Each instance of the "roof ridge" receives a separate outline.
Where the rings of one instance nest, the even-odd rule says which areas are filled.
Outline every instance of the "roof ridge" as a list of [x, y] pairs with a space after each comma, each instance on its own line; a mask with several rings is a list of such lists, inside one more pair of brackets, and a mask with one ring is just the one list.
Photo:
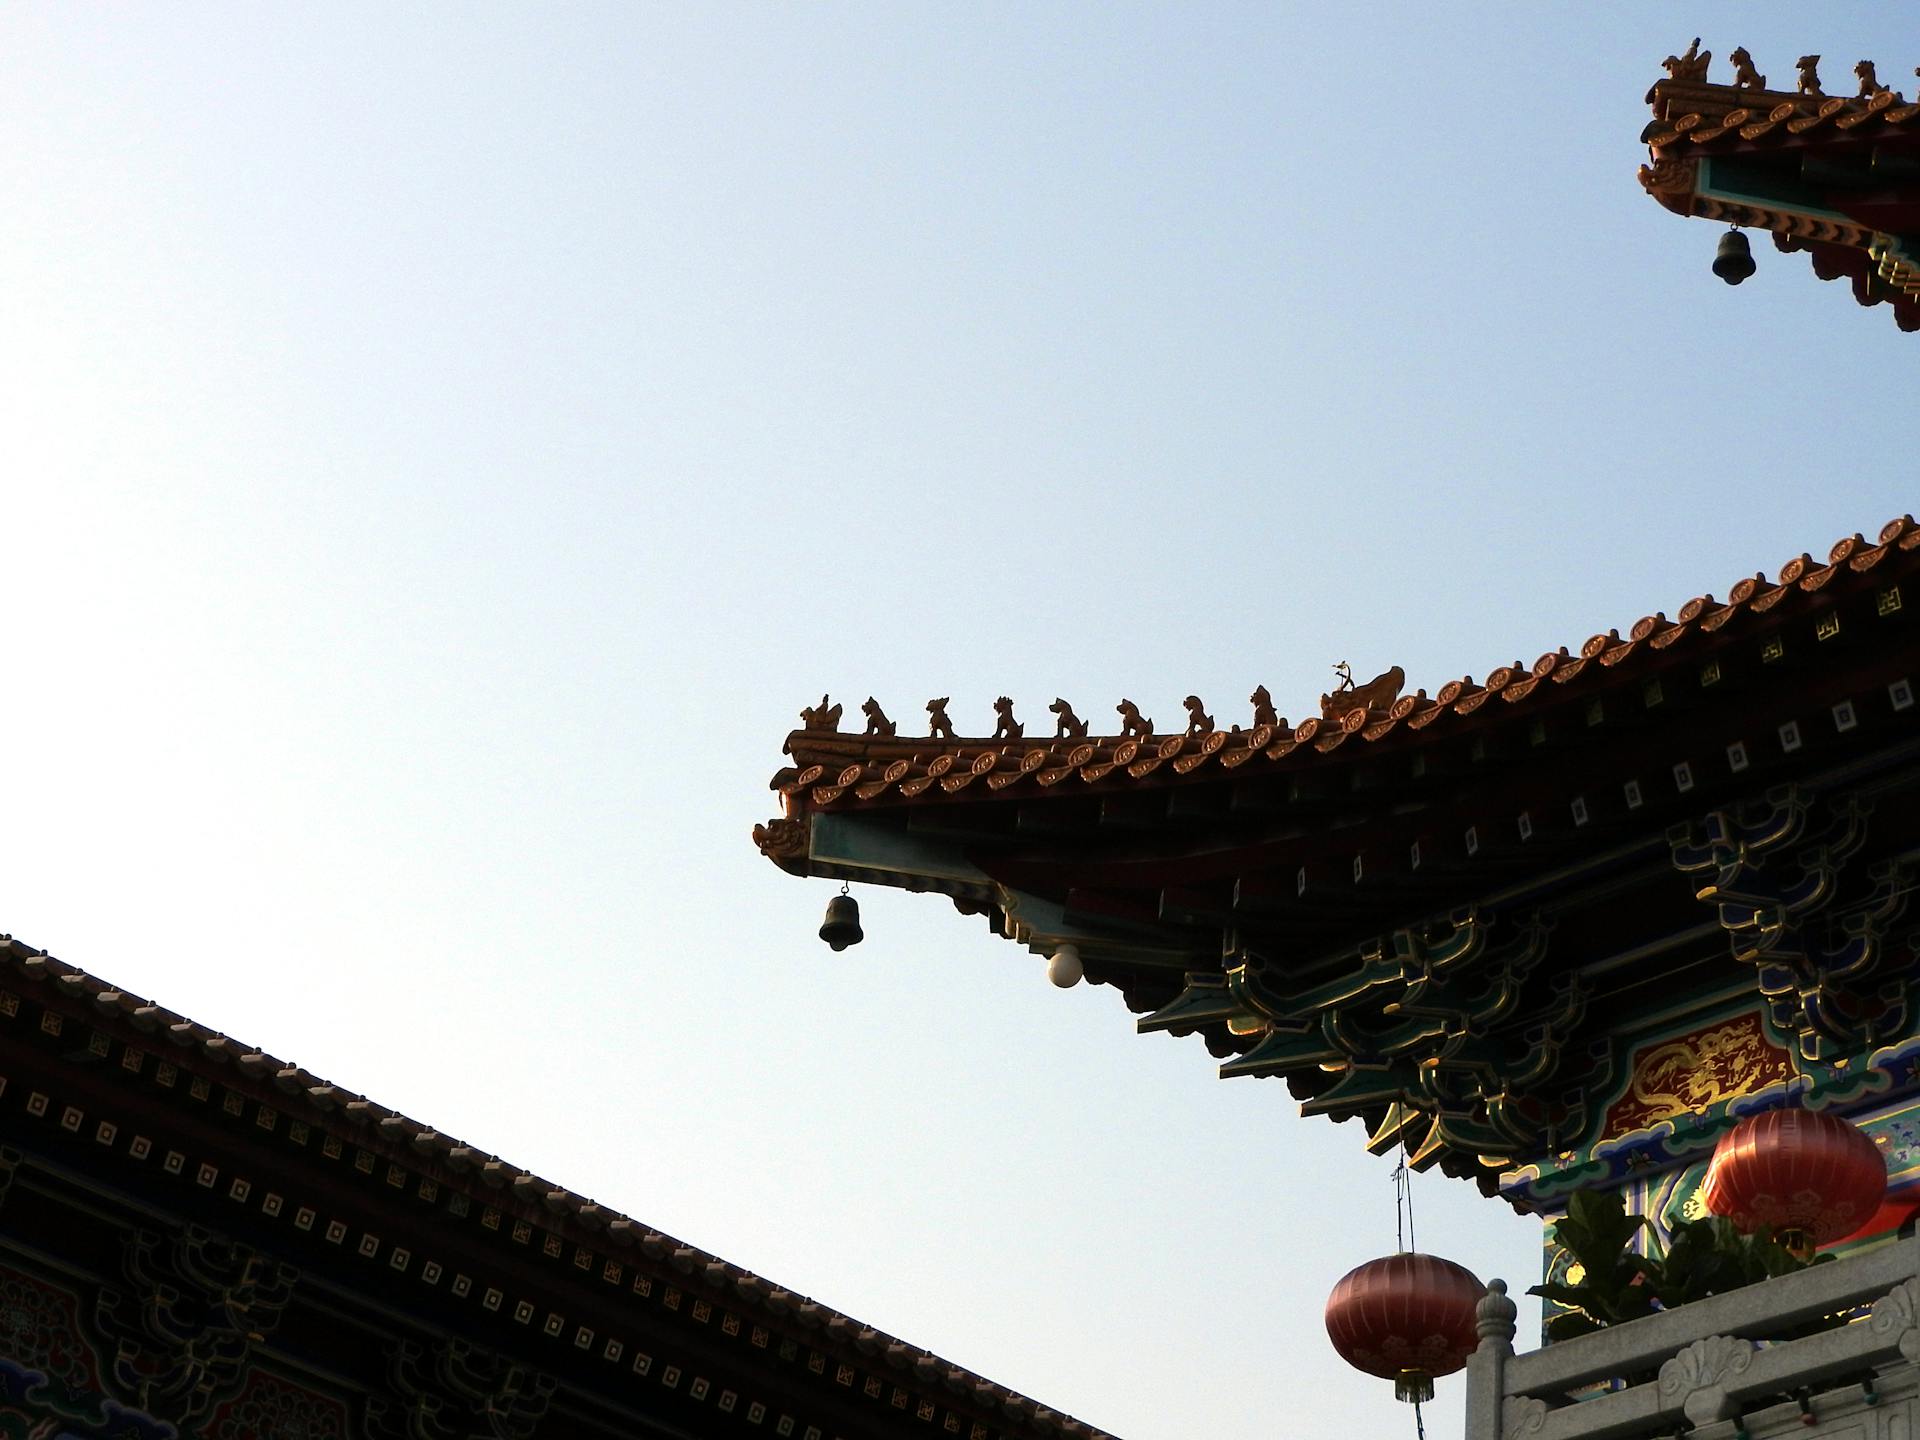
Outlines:
[[1478, 685], [1471, 675], [1446, 683], [1435, 693], [1402, 694], [1405, 673], [1396, 665], [1371, 682], [1321, 696], [1321, 713], [1294, 725], [1276, 713], [1264, 685], [1252, 692], [1253, 725], [1219, 728], [1197, 695], [1186, 697], [1186, 728], [1159, 735], [1130, 699], [1113, 708], [1123, 721], [1121, 734], [1093, 735], [1063, 698], [1048, 707], [1058, 720], [1054, 736], [1028, 739], [1008, 696], [996, 699], [997, 732], [987, 737], [958, 737], [947, 720], [945, 698], [927, 703], [932, 735], [903, 737], [873, 698], [866, 701], [867, 730], [858, 734], [838, 730], [841, 708], [827, 698], [801, 711], [803, 724], [787, 736], [782, 749], [798, 763], [778, 770], [769, 785], [783, 796], [785, 817], [754, 828], [755, 842], [776, 863], [794, 863], [807, 847], [797, 819], [806, 810], [840, 810], [871, 802], [953, 795], [992, 796], [1013, 786], [1049, 790], [1072, 776], [1088, 784], [1184, 776], [1211, 764], [1230, 771], [1259, 757], [1276, 762], [1304, 748], [1325, 755], [1357, 738], [1369, 744], [1491, 709], [1493, 700], [1519, 704], [1548, 685], [1565, 685], [1717, 637], [1743, 615], [1780, 623], [1796, 597], [1807, 601], [1846, 574], [1865, 574], [1904, 552], [1920, 563], [1920, 525], [1907, 513], [1885, 524], [1871, 543], [1860, 531], [1834, 542], [1824, 563], [1805, 552], [1787, 561], [1770, 582], [1763, 571], [1735, 582], [1724, 601], [1709, 592], [1690, 598], [1670, 619], [1664, 610], [1642, 616], [1623, 636], [1617, 628], [1594, 634], [1574, 653], [1565, 644], [1528, 664], [1519, 660], [1497, 667]]

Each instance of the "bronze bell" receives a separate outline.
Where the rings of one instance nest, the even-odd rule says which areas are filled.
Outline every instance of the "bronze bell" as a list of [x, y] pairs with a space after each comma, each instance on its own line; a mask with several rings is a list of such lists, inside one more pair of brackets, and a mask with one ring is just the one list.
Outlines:
[[1757, 267], [1752, 255], [1748, 239], [1739, 229], [1732, 229], [1721, 238], [1712, 267], [1713, 273], [1730, 285], [1737, 285], [1755, 273]]
[[844, 891], [829, 900], [824, 921], [819, 931], [819, 937], [837, 953], [863, 940], [864, 936], [860, 927], [857, 901]]

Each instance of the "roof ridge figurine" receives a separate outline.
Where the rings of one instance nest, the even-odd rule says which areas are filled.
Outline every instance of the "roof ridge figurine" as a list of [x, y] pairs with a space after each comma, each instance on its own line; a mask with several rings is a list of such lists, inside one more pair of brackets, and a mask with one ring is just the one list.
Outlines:
[[1259, 684], [1249, 696], [1249, 701], [1254, 707], [1254, 715], [1253, 719], [1255, 727], [1268, 726], [1278, 727], [1286, 722], [1277, 714], [1267, 687]]
[[1329, 721], [1337, 720], [1356, 709], [1363, 708], [1371, 712], [1389, 710], [1398, 698], [1405, 682], [1405, 670], [1396, 664], [1361, 686], [1353, 682], [1350, 665], [1343, 660], [1333, 667], [1341, 682], [1331, 694], [1324, 694], [1320, 697], [1322, 718]]
[[1143, 716], [1133, 701], [1124, 698], [1115, 708], [1122, 719], [1121, 738], [1134, 738], [1141, 739], [1150, 738], [1154, 732], [1154, 726], [1152, 720]]
[[1189, 738], [1198, 738], [1211, 733], [1215, 728], [1215, 723], [1212, 717], [1205, 712], [1204, 704], [1197, 695], [1189, 695], [1184, 702], [1188, 718], [1187, 734]]
[[886, 715], [874, 697], [869, 696], [862, 706], [862, 712], [867, 720], [867, 725], [864, 733], [869, 736], [892, 737], [897, 734], [897, 727]]
[[1701, 37], [1695, 36], [1683, 55], [1666, 57], [1662, 64], [1671, 79], [1682, 81], [1702, 81], [1706, 79], [1713, 53], [1699, 51]]
[[1075, 713], [1071, 705], [1062, 698], [1057, 697], [1048, 708], [1057, 718], [1056, 739], [1086, 738], [1089, 729], [1088, 722], [1079, 718]]
[[830, 704], [830, 696], [824, 692], [819, 706], [803, 707], [800, 713], [803, 730], [838, 732], [843, 708], [837, 704]]
[[1754, 66], [1750, 53], [1743, 47], [1736, 47], [1730, 54], [1729, 58], [1735, 67], [1734, 89], [1766, 90], [1766, 77], [1758, 73]]
[[951, 697], [940, 697], [926, 702], [925, 708], [929, 716], [929, 738], [951, 740], [956, 739], [946, 708]]
[[1020, 739], [1024, 734], [1024, 725], [1014, 718], [1013, 703], [1010, 697], [1003, 695], [995, 700], [996, 727], [992, 738], [996, 741]]

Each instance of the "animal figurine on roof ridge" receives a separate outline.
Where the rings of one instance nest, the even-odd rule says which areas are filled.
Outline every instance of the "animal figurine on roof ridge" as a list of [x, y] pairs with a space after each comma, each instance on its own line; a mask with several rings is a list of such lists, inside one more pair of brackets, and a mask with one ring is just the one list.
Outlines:
[[1729, 57], [1735, 67], [1734, 88], [1741, 89], [1766, 90], [1766, 78], [1755, 69], [1750, 53], [1743, 47], [1737, 47], [1731, 52]]
[[1115, 707], [1116, 711], [1122, 718], [1121, 738], [1132, 738], [1143, 739], [1151, 737], [1154, 731], [1153, 722], [1142, 715], [1137, 706], [1129, 699], [1124, 699]]
[[1211, 733], [1216, 726], [1212, 716], [1205, 712], [1204, 704], [1197, 695], [1189, 695], [1184, 702], [1188, 720], [1187, 735], [1191, 738], [1197, 738]]
[[[1706, 82], [1712, 53], [1699, 51], [1700, 37], [1695, 36], [1684, 55], [1670, 55], [1661, 63], [1670, 81]], [[1651, 105], [1656, 104], [1656, 87], [1648, 89], [1644, 102]]]
[[838, 732], [843, 707], [838, 704], [832, 704], [828, 695], [823, 694], [820, 704], [816, 706], [803, 707], [800, 713], [803, 729], [810, 731]]
[[1321, 695], [1321, 718], [1334, 722], [1357, 708], [1364, 708], [1370, 712], [1389, 710], [1399, 696], [1405, 682], [1404, 669], [1396, 664], [1363, 685], [1355, 685], [1352, 681], [1350, 668], [1342, 661], [1335, 669], [1345, 683], [1330, 694]]
[[1684, 54], [1677, 56], [1670, 55], [1661, 63], [1669, 76], [1673, 80], [1696, 81], [1705, 79], [1712, 57], [1712, 52], [1700, 52], [1700, 37], [1695, 36]]
[[950, 697], [941, 697], [927, 701], [925, 708], [929, 716], [929, 734], [930, 738], [952, 740], [956, 737], [946, 710]]
[[1256, 728], [1264, 726], [1277, 728], [1283, 722], [1277, 714], [1267, 687], [1261, 685], [1256, 687], [1249, 697], [1249, 701], [1254, 707], [1253, 723]]
[[1076, 715], [1071, 705], [1062, 698], [1058, 697], [1047, 707], [1057, 718], [1056, 739], [1085, 738], [1089, 728], [1087, 722]]
[[1804, 55], [1795, 62], [1798, 73], [1797, 90], [1799, 94], [1814, 97], [1824, 97], [1824, 92], [1816, 70], [1822, 56], [1816, 55]]
[[862, 712], [867, 721], [865, 735], [885, 738], [894, 736], [897, 731], [896, 725], [887, 717], [875, 698], [870, 696], [862, 705]]
[[1013, 703], [1010, 697], [1002, 695], [995, 700], [996, 727], [992, 738], [997, 741], [1020, 739], [1024, 733], [1024, 725], [1014, 718]]

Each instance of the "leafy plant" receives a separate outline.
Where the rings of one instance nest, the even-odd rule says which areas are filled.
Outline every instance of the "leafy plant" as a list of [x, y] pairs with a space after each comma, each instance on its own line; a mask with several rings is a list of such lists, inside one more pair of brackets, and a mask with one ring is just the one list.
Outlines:
[[1763, 1231], [1743, 1236], [1726, 1218], [1716, 1217], [1677, 1224], [1666, 1250], [1643, 1256], [1630, 1250], [1631, 1243], [1648, 1222], [1647, 1217], [1626, 1214], [1623, 1196], [1617, 1192], [1580, 1192], [1571, 1197], [1568, 1215], [1555, 1226], [1554, 1237], [1584, 1272], [1578, 1282], [1555, 1282], [1531, 1287], [1529, 1292], [1569, 1308], [1548, 1322], [1546, 1338], [1554, 1343], [1795, 1271], [1831, 1258], [1804, 1259]]

